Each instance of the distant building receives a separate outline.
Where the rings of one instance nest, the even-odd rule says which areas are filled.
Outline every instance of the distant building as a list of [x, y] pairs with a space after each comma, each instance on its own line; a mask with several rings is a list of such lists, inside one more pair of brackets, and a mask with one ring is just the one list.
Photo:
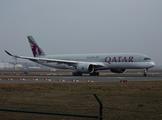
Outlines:
[[15, 67], [14, 66], [14, 65], [7, 63], [3, 62], [5, 63], [1, 62], [0, 63], [0, 69], [3, 69], [8, 68], [6, 69], [11, 68]]
[[0, 69], [10, 69], [17, 68], [15, 69], [23, 68], [23, 65], [22, 64], [18, 64], [14, 65], [6, 62], [0, 62]]
[[23, 65], [21, 64], [16, 64], [15, 67], [17, 69], [22, 69], [23, 67]]

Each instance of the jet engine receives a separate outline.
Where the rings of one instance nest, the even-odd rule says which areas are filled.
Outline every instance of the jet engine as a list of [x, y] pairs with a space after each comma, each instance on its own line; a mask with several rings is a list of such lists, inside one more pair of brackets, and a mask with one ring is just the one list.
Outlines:
[[125, 69], [110, 69], [111, 72], [116, 73], [123, 73], [127, 70]]
[[77, 72], [86, 73], [93, 73], [94, 71], [94, 66], [90, 64], [86, 63], [79, 63], [76, 68]]

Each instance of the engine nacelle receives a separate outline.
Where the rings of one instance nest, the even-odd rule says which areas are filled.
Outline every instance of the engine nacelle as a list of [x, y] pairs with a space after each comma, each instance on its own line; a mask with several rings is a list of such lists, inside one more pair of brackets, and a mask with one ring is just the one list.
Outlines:
[[123, 73], [127, 70], [125, 69], [110, 69], [111, 72], [116, 73]]
[[90, 64], [86, 63], [79, 63], [76, 68], [77, 72], [86, 73], [93, 73], [94, 71], [94, 66]]

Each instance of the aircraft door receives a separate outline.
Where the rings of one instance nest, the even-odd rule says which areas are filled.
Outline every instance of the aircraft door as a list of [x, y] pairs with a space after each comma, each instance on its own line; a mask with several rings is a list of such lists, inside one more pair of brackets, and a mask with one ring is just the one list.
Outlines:
[[136, 55], [135, 60], [135, 62], [138, 62], [138, 57]]

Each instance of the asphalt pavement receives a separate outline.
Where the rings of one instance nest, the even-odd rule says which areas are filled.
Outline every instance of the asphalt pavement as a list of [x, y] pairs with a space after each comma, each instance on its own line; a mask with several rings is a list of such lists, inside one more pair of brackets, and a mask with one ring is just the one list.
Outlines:
[[60, 76], [30, 76], [31, 75], [24, 76], [20, 75], [20, 76], [9, 75], [11, 76], [4, 75], [2, 76], [1, 74], [0, 78], [0, 80], [1, 78], [0, 83], [25, 83], [38, 82], [36, 83], [43, 82], [118, 82], [122, 80], [133, 81], [153, 81], [162, 80], [162, 76], [145, 76], [147, 77], [141, 76], [128, 76], [130, 75], [124, 76], [72, 76], [68, 75], [62, 76], [64, 75]]

